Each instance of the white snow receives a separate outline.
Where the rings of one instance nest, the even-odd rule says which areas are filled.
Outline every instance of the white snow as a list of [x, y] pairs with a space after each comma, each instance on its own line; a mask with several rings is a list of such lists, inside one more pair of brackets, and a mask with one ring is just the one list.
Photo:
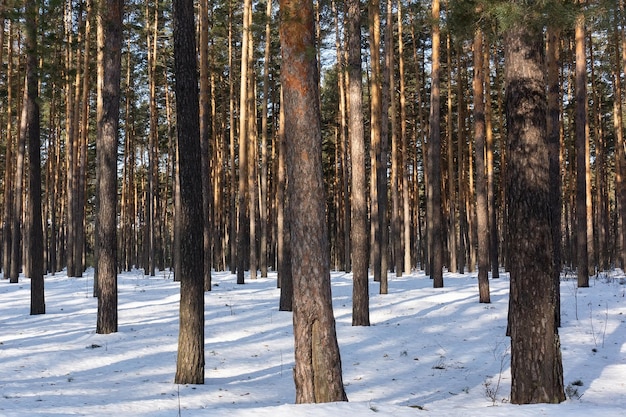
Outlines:
[[378, 284], [370, 282], [372, 327], [351, 327], [351, 274], [332, 273], [333, 296], [348, 404], [294, 405], [292, 313], [278, 311], [279, 292], [275, 274], [237, 286], [234, 274], [213, 273], [213, 290], [205, 295], [206, 313], [206, 384], [179, 386], [173, 383], [176, 365], [179, 286], [166, 271], [150, 278], [137, 271], [119, 275], [119, 333], [107, 335], [95, 334], [97, 300], [92, 297], [93, 273], [90, 269], [83, 278], [68, 278], [63, 274], [46, 277], [46, 315], [29, 316], [30, 282], [22, 277], [17, 285], [0, 279], [0, 416], [168, 416], [266, 417], [389, 416], [569, 416], [626, 416], [626, 276], [619, 270], [592, 278], [590, 288], [576, 289], [575, 277], [561, 281], [562, 317], [561, 337], [565, 383], [569, 399], [560, 405], [513, 405], [508, 402], [510, 391], [510, 340], [505, 337], [509, 276], [490, 280], [492, 304], [479, 304], [476, 274], [445, 274], [445, 289], [432, 289], [432, 280], [420, 273], [397, 278], [390, 273], [389, 295], [378, 295]]

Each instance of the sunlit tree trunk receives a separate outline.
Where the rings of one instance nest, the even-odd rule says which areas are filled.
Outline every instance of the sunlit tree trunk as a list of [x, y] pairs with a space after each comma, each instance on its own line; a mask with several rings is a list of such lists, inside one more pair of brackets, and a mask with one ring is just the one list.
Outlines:
[[[330, 266], [323, 183], [321, 137], [317, 61], [313, 53], [315, 40], [313, 6], [312, 1], [296, 2], [280, 0], [281, 13], [280, 36], [282, 55], [281, 83], [284, 89], [286, 161], [288, 176], [289, 217], [292, 242], [299, 242], [292, 246], [292, 272], [294, 280], [294, 308], [293, 315], [295, 346], [295, 358], [294, 379], [296, 387], [296, 403], [302, 403], [346, 401], [347, 397], [343, 386], [341, 361], [336, 335], [332, 304], [330, 280]], [[358, 16], [358, 4], [352, 11]]]
[[432, 0], [432, 7], [432, 50], [431, 77], [432, 81], [430, 111], [430, 131], [428, 151], [428, 169], [429, 173], [428, 184], [428, 209], [429, 235], [428, 244], [430, 248], [429, 254], [430, 258], [430, 274], [434, 288], [443, 287], [443, 255], [441, 197], [441, 152], [440, 129], [440, 50], [440, 4], [439, 0]]
[[576, 229], [577, 251], [577, 265], [578, 287], [589, 287], [589, 278], [587, 228], [587, 165], [588, 157], [587, 122], [587, 103], [585, 33], [584, 16], [580, 15], [577, 20], [575, 33], [576, 37], [576, 80], [575, 84], [576, 92], [576, 189]]
[[[371, 68], [370, 87], [370, 192], [370, 261], [374, 274], [374, 281], [380, 281], [381, 268], [380, 263], [381, 258], [380, 235], [381, 229], [380, 218], [378, 181], [381, 145], [382, 89], [381, 90], [382, 78], [380, 59], [380, 0], [371, 0], [368, 4], [369, 26], [370, 64]], [[350, 104], [348, 109], [353, 109]], [[354, 169], [354, 162], [351, 167]]]
[[486, 147], [485, 133], [484, 92], [483, 34], [482, 29], [476, 28], [474, 35], [473, 51], [474, 59], [474, 77], [473, 81], [474, 99], [474, 111], [473, 109], [476, 150], [475, 154], [476, 168], [476, 206], [477, 222], [478, 268], [479, 302], [484, 303], [490, 303], [488, 272], [490, 268], [489, 257], [489, 219], [487, 193], [487, 182], [485, 161]]
[[[458, 235], [457, 196], [455, 184], [454, 142], [453, 137], [453, 124], [454, 120], [453, 105], [453, 94], [449, 93], [447, 96], [447, 113], [446, 117], [447, 125], [447, 183], [448, 205], [448, 267], [449, 271], [456, 271], [458, 257], [457, 253], [458, 247]], [[452, 73], [453, 69], [452, 58], [452, 48], [450, 34], [446, 37], [447, 78], [447, 88], [450, 93], [452, 90]]]
[[[14, 149], [13, 136], [13, 118], [10, 111], [7, 112], [6, 135], [5, 170], [4, 175], [4, 192], [3, 196], [4, 200], [3, 217], [3, 278], [8, 280], [11, 270], [12, 231], [14, 211], [13, 201], [15, 196], [13, 186], [14, 175], [13, 168], [14, 157], [13, 154]], [[7, 96], [6, 103], [8, 109], [13, 105], [13, 38], [13, 24], [9, 21], [8, 26], [7, 41], [7, 72], [6, 76], [7, 90]], [[0, 45], [1, 50], [3, 45]]]
[[[404, 46], [402, 12], [402, 2], [398, 1], [397, 8], [398, 42], [399, 70], [400, 120], [400, 139], [401, 144], [402, 190], [402, 224], [403, 252], [402, 256], [403, 260], [403, 271], [407, 273], [411, 273], [411, 222], [409, 184], [409, 136], [407, 130], [407, 113], [406, 94], [404, 60]], [[401, 271], [396, 270], [396, 275]], [[401, 256], [397, 253], [396, 256]]]

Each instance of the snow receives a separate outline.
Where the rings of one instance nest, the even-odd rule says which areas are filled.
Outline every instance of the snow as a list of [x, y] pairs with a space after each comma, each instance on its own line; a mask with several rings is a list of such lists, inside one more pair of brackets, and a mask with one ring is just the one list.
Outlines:
[[205, 295], [206, 313], [206, 380], [204, 385], [174, 385], [176, 362], [179, 286], [167, 271], [150, 278], [137, 271], [119, 275], [119, 332], [108, 335], [95, 334], [97, 302], [92, 296], [93, 276], [91, 269], [81, 278], [69, 278], [63, 274], [46, 277], [46, 315], [29, 316], [30, 280], [21, 278], [17, 285], [0, 279], [0, 416], [118, 416], [317, 417], [359, 415], [406, 417], [423, 416], [624, 416], [626, 408], [626, 276], [619, 270], [593, 277], [590, 288], [576, 289], [575, 276], [561, 282], [562, 314], [561, 338], [567, 401], [558, 405], [513, 405], [508, 402], [510, 387], [510, 340], [505, 337], [509, 276], [490, 280], [492, 304], [479, 304], [476, 274], [445, 274], [445, 289], [432, 289], [432, 281], [420, 272], [398, 278], [390, 274], [389, 295], [378, 295], [378, 284], [370, 282], [372, 327], [351, 327], [351, 274], [332, 273], [334, 306], [348, 403], [294, 405], [292, 313], [278, 311], [279, 292], [275, 274], [237, 286], [235, 274], [213, 273], [213, 290]]

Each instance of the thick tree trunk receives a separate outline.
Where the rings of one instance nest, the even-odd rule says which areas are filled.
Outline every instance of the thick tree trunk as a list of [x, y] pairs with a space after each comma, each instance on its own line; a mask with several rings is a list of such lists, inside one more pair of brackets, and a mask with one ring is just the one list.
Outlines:
[[565, 399], [559, 337], [554, 318], [554, 265], [550, 219], [550, 186], [548, 149], [546, 133], [546, 83], [544, 78], [543, 35], [539, 32], [532, 32], [529, 24], [518, 24], [507, 30], [505, 37], [506, 113], [508, 132], [508, 164], [507, 191], [511, 289], [510, 294], [511, 371], [512, 377], [511, 402], [516, 404], [537, 403], [559, 403]]
[[280, 34], [282, 53], [282, 65], [281, 78], [284, 91], [286, 158], [288, 177], [289, 216], [292, 247], [292, 272], [294, 280], [294, 311], [295, 363], [294, 378], [296, 386], [296, 403], [343, 401], [347, 400], [342, 381], [341, 363], [333, 313], [330, 280], [330, 267], [323, 184], [320, 115], [318, 96], [318, 80], [317, 63], [313, 51], [315, 37], [312, 1], [296, 2], [280, 0], [281, 16]]
[[558, 64], [560, 53], [560, 30], [553, 26], [549, 26], [547, 34], [547, 73], [548, 93], [547, 104], [548, 108], [547, 135], [549, 157], [550, 193], [550, 206], [552, 242], [554, 265], [553, 274], [555, 305], [555, 325], [560, 328], [560, 284], [561, 258], [561, 222], [562, 218], [561, 211], [562, 204], [560, 148], [560, 107], [559, 103], [561, 96], [560, 91], [559, 68]]
[[194, 9], [194, 0], [173, 0], [174, 34], [174, 56], [177, 128], [179, 157], [180, 199], [180, 210], [176, 213], [180, 223], [180, 233], [182, 237], [180, 245], [181, 271], [180, 328], [179, 332], [177, 364], [175, 384], [204, 384], [204, 291], [203, 228], [197, 226], [203, 224], [201, 155], [200, 140], [199, 102]]
[[98, 18], [98, 70], [97, 137], [98, 166], [99, 171], [97, 220], [98, 286], [98, 302], [97, 333], [106, 334], [118, 331], [117, 297], [117, 159], [121, 65], [123, 0], [108, 0], [99, 5]]

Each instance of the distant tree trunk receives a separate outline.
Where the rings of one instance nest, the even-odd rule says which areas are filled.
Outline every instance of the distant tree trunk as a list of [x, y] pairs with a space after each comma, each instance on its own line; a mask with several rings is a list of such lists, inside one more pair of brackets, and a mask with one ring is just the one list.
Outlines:
[[[447, 179], [448, 209], [448, 271], [456, 271], [458, 258], [458, 235], [457, 196], [455, 184], [455, 167], [454, 148], [453, 131], [454, 127], [453, 94], [447, 94]], [[453, 70], [451, 37], [449, 33], [446, 37], [447, 78], [447, 85], [448, 91], [452, 91]]]
[[[396, 93], [395, 82], [393, 0], [386, 0], [386, 24], [384, 34], [384, 58], [383, 81], [383, 111], [381, 137], [381, 146], [378, 180], [379, 214], [381, 234], [381, 273], [379, 294], [388, 294], [388, 282], [390, 227], [393, 237], [392, 254], [393, 270], [402, 272], [402, 240], [400, 224], [400, 185], [401, 159], [399, 155], [401, 145], [398, 139]], [[388, 219], [388, 191], [389, 142], [391, 142], [391, 187], [392, 203], [390, 221]]]
[[400, 112], [400, 139], [401, 144], [402, 190], [402, 216], [403, 260], [403, 272], [407, 273], [411, 273], [411, 221], [409, 183], [409, 170], [408, 166], [409, 158], [409, 136], [407, 131], [406, 96], [404, 60], [404, 45], [402, 11], [402, 2], [399, 1], [397, 7], [398, 36], [399, 76]]
[[20, 134], [28, 138], [29, 161], [30, 165], [29, 176], [29, 188], [28, 193], [30, 214], [28, 218], [30, 222], [28, 229], [30, 236], [28, 243], [27, 254], [30, 261], [31, 295], [30, 315], [45, 314], [44, 285], [44, 256], [42, 218], [42, 199], [40, 141], [40, 114], [38, 100], [38, 81], [37, 66], [38, 62], [37, 41], [37, 23], [39, 12], [39, 3], [25, 0], [25, 37], [26, 59], [26, 75]]
[[348, 89], [347, 93], [348, 105], [348, 129], [350, 141], [351, 161], [351, 237], [353, 282], [353, 307], [352, 326], [369, 326], [369, 297], [368, 274], [367, 227], [366, 170], [364, 134], [363, 129], [362, 98], [361, 48], [361, 33], [359, 5], [358, 0], [354, 0], [347, 3], [346, 30], [347, 43]]
[[506, 114], [508, 130], [508, 159], [507, 194], [511, 289], [510, 294], [511, 373], [512, 377], [511, 402], [515, 404], [540, 403], [559, 403], [565, 399], [559, 337], [554, 318], [554, 264], [550, 220], [550, 212], [546, 208], [550, 206], [549, 163], [546, 133], [546, 83], [544, 77], [543, 37], [541, 32], [532, 31], [532, 24], [523, 21], [512, 26], [505, 34]]
[[491, 90], [490, 69], [490, 49], [488, 40], [484, 49], [484, 62], [485, 68], [484, 72], [485, 99], [486, 153], [487, 179], [487, 187], [489, 219], [490, 258], [492, 275], [492, 279], [499, 278], [499, 246], [498, 227], [496, 209], [496, 202], [494, 172], [494, 149], [492, 117], [493, 113], [492, 108]]
[[[623, 120], [622, 87], [621, 74], [622, 68], [626, 68], [626, 38], [623, 27], [620, 31], [616, 18], [615, 29], [616, 34], [615, 36], [616, 60], [613, 71], [613, 83], [615, 86], [615, 95], [618, 99], [614, 101], [614, 118], [613, 123], [616, 134], [615, 180], [617, 207], [616, 258], [617, 265], [624, 269], [626, 262], [626, 232], [624, 228], [626, 224], [626, 158], [624, 146]], [[624, 12], [624, 1], [620, 0], [620, 12]], [[618, 53], [621, 51], [622, 56]]]
[[290, 227], [292, 244], [292, 272], [294, 280], [294, 306], [295, 367], [296, 403], [347, 401], [347, 397], [343, 387], [340, 355], [336, 335], [331, 296], [330, 277], [330, 265], [323, 184], [320, 115], [318, 89], [318, 73], [314, 50], [315, 35], [312, 1], [296, 2], [280, 0], [281, 15], [280, 34], [282, 54], [282, 64], [281, 79], [284, 91], [286, 156]]
[[[374, 281], [379, 282], [381, 271], [380, 262], [381, 258], [380, 235], [381, 230], [378, 190], [378, 178], [381, 147], [381, 134], [382, 102], [380, 54], [380, 0], [373, 0], [368, 3], [371, 71], [370, 84], [370, 182], [370, 258], [374, 274]], [[350, 111], [352, 105], [347, 105]], [[360, 53], [360, 43], [358, 49]]]
[[98, 71], [97, 136], [98, 168], [100, 172], [98, 187], [97, 229], [98, 255], [98, 312], [96, 332], [102, 334], [117, 332], [118, 326], [117, 298], [117, 159], [121, 66], [123, 0], [107, 0], [99, 4], [98, 21]]
[[473, 53], [474, 57], [474, 78], [473, 83], [474, 101], [475, 144], [476, 148], [475, 156], [476, 166], [476, 202], [478, 243], [478, 269], [479, 303], [490, 303], [488, 272], [490, 268], [489, 257], [489, 220], [487, 190], [487, 182], [485, 164], [485, 153], [486, 149], [485, 134], [484, 89], [483, 36], [482, 29], [476, 28], [474, 35]]
[[559, 68], [558, 63], [560, 56], [560, 30], [554, 26], [549, 26], [547, 34], [547, 80], [548, 86], [547, 109], [548, 113], [547, 126], [547, 136], [549, 159], [550, 208], [553, 257], [554, 263], [553, 274], [555, 305], [555, 325], [560, 328], [560, 284], [561, 258], [561, 223], [562, 219], [561, 210], [562, 205], [561, 190], [560, 134], [560, 107], [559, 102], [561, 98], [560, 89]]
[[27, 121], [23, 116], [20, 125], [20, 131], [17, 138], [16, 159], [13, 185], [14, 183], [14, 204], [11, 230], [12, 234], [11, 239], [11, 255], [10, 278], [10, 283], [18, 283], [19, 279], [19, 274], [22, 268], [23, 263], [22, 250], [22, 229], [23, 207], [23, 185], [24, 169], [26, 130], [25, 126], [21, 126]]
[[267, 277], [268, 271], [268, 217], [269, 219], [268, 204], [269, 199], [268, 192], [268, 157], [267, 153], [268, 141], [268, 123], [269, 79], [269, 72], [271, 45], [271, 32], [272, 0], [267, 0], [266, 13], [264, 62], [263, 79], [263, 93], [261, 122], [261, 164], [260, 187], [260, 242], [259, 261], [261, 273], [261, 277]]
[[[3, 278], [8, 279], [11, 274], [12, 231], [14, 211], [14, 189], [13, 185], [14, 175], [13, 166], [14, 158], [13, 153], [14, 149], [13, 136], [13, 119], [10, 111], [7, 113], [6, 134], [6, 151], [5, 156], [4, 189], [3, 228], [2, 232], [3, 240]], [[12, 107], [13, 97], [13, 82], [12, 78], [13, 70], [13, 55], [12, 24], [9, 20], [7, 38], [8, 42], [6, 84], [7, 82], [7, 99], [6, 103], [8, 108]]]
[[291, 260], [291, 254], [289, 216], [289, 202], [287, 198], [286, 155], [285, 133], [284, 130], [285, 121], [283, 92], [281, 88], [281, 103], [279, 113], [280, 122], [279, 126], [278, 139], [279, 143], [277, 179], [277, 203], [278, 209], [277, 222], [278, 284], [281, 290], [280, 296], [279, 307], [280, 311], [293, 311], [293, 284]]
[[252, 242], [248, 242], [249, 238], [249, 229], [250, 223], [248, 217], [254, 213], [248, 213], [249, 208], [248, 197], [248, 158], [250, 158], [250, 153], [248, 147], [248, 89], [252, 88], [249, 81], [250, 76], [249, 71], [248, 59], [250, 37], [248, 33], [251, 29], [249, 25], [249, 20], [248, 16], [251, 11], [251, 0], [245, 0], [243, 8], [243, 22], [242, 45], [240, 97], [239, 144], [239, 169], [238, 192], [238, 202], [237, 207], [238, 211], [237, 244], [237, 284], [245, 284], [245, 279], [244, 274], [246, 266], [246, 259], [249, 253], [249, 247]]
[[212, 265], [211, 234], [211, 223], [210, 208], [212, 203], [211, 182], [210, 152], [211, 128], [210, 95], [209, 58], [209, 7], [208, 0], [202, 0], [199, 2], [200, 30], [199, 42], [200, 60], [199, 68], [200, 84], [199, 109], [202, 179], [203, 213], [203, 239], [204, 281], [204, 291], [211, 291], [211, 269]]
[[180, 196], [181, 202], [177, 216], [180, 220], [180, 233], [183, 237], [180, 244], [181, 272], [180, 326], [178, 344], [177, 368], [175, 378], [176, 384], [204, 384], [204, 313], [203, 228], [197, 226], [203, 224], [202, 183], [201, 161], [198, 81], [194, 5], [193, 0], [173, 0], [174, 38], [174, 57], [177, 128], [179, 155]]
[[431, 71], [432, 84], [431, 91], [430, 120], [430, 137], [428, 149], [428, 169], [429, 173], [428, 184], [428, 210], [429, 236], [430, 274], [434, 288], [443, 288], [443, 252], [441, 198], [441, 149], [440, 126], [440, 54], [439, 50], [440, 44], [440, 0], [432, 0], [432, 41], [433, 45]]
[[586, 57], [585, 50], [585, 35], [584, 16], [579, 15], [576, 25], [576, 80], [575, 84], [576, 92], [576, 188], [576, 215], [577, 265], [578, 287], [589, 287], [589, 275], [587, 229], [587, 174], [586, 167], [588, 143], [587, 138], [587, 115]]
[[236, 190], [238, 185], [236, 173], [235, 154], [235, 139], [236, 135], [235, 118], [235, 102], [233, 64], [233, 13], [232, 0], [229, 0], [228, 35], [228, 64], [230, 69], [228, 74], [229, 96], [229, 157], [230, 179], [230, 199], [229, 222], [229, 243], [230, 265], [231, 273], [236, 273], [238, 268], [239, 232], [237, 226], [238, 219], [237, 204], [238, 202]]

